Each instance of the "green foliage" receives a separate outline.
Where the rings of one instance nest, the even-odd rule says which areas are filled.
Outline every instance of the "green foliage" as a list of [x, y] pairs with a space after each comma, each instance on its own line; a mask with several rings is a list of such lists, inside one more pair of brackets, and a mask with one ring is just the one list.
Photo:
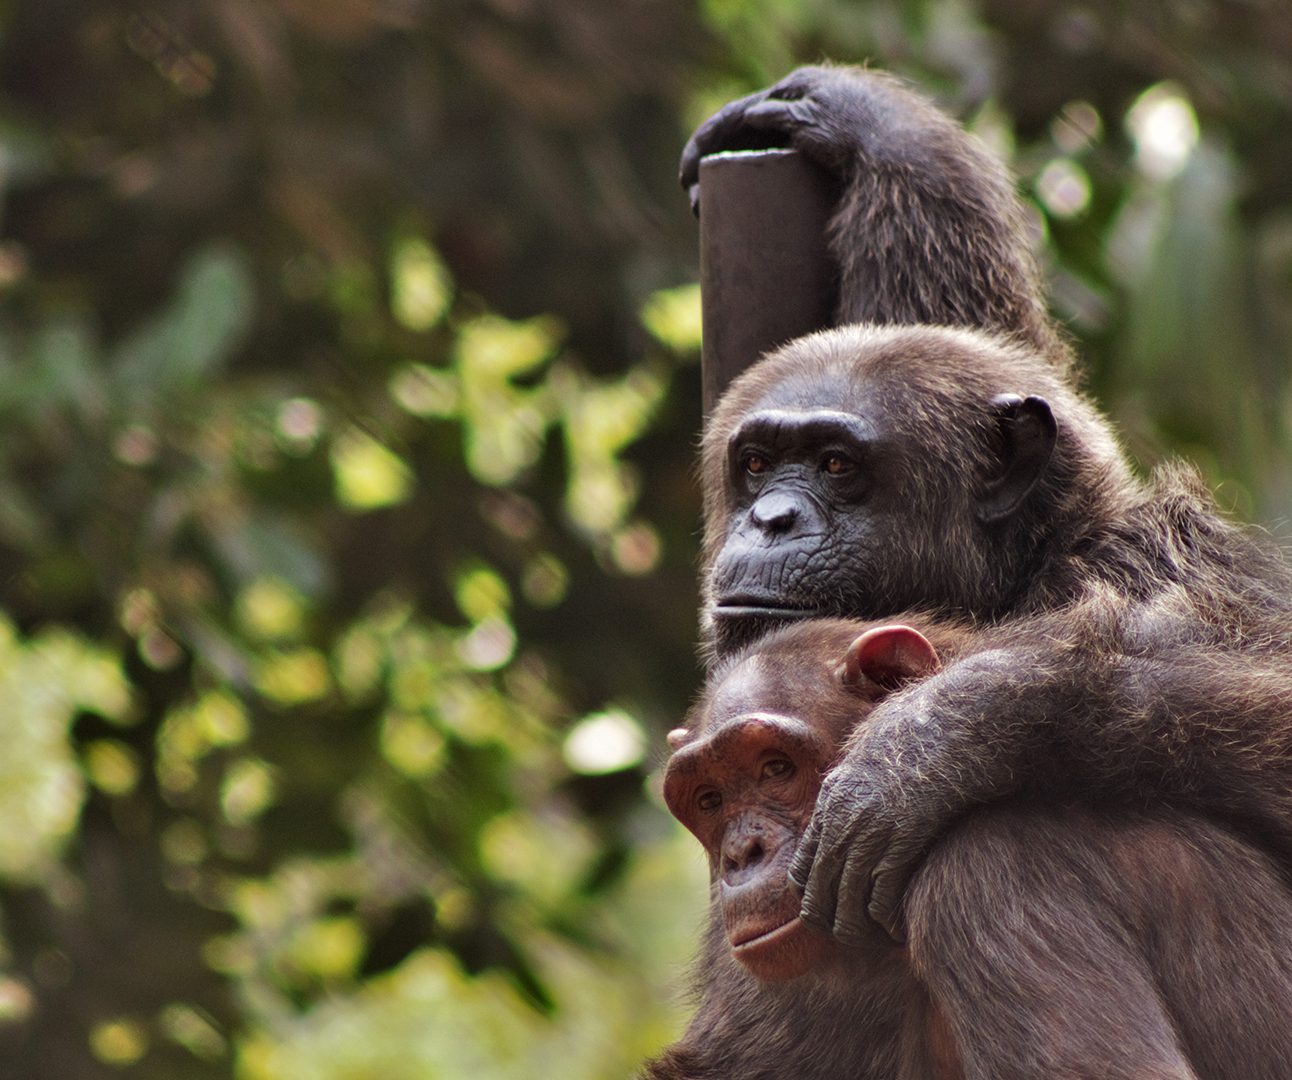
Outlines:
[[1289, 25], [1281, 12], [1195, 3], [1181, 16], [943, 0], [705, 3], [700, 5], [486, 6], [453, 13], [378, 5], [164, 4], [125, 16], [108, 0], [6, 8], [0, 47], [5, 238], [0, 243], [0, 836], [0, 1074], [38, 1078], [622, 1077], [679, 1030], [679, 984], [706, 902], [703, 859], [657, 804], [650, 772], [698, 679], [693, 655], [698, 316], [693, 227], [673, 175], [686, 129], [718, 104], [820, 56], [874, 60], [922, 80], [1015, 162], [1045, 238], [1056, 303], [1091, 359], [1092, 379], [1145, 459], [1184, 445], [1244, 511], [1286, 515], [1291, 166], [1267, 131], [1288, 118], [1286, 62], [1256, 46]]
[[100, 740], [85, 747], [87, 761], [79, 763], [70, 730], [78, 712], [91, 711], [119, 725], [128, 719], [129, 687], [118, 664], [110, 654], [66, 630], [48, 630], [29, 642], [19, 638], [10, 623], [0, 619], [0, 700], [6, 704], [0, 716], [0, 738], [6, 750], [0, 768], [0, 817], [7, 825], [0, 837], [0, 877], [24, 884], [51, 880], [58, 872], [58, 858], [75, 828], [86, 793], [86, 777], [104, 786], [132, 786], [133, 771], [128, 753], [118, 743]]
[[[591, 378], [563, 348], [555, 320], [514, 321], [478, 309], [458, 315], [450, 276], [427, 240], [402, 237], [392, 248], [389, 322], [375, 309], [365, 335], [436, 334], [417, 360], [396, 365], [347, 400], [325, 401], [300, 381], [233, 367], [253, 309], [248, 261], [226, 246], [199, 251], [184, 266], [173, 298], [106, 350], [85, 318], [35, 326], [13, 360], [3, 444], [22, 517], [6, 535], [29, 562], [28, 588], [65, 620], [88, 604], [103, 646], [59, 627], [27, 640], [0, 622], [0, 685], [7, 708], [0, 881], [46, 888], [92, 887], [91, 850], [61, 858], [92, 810], [118, 821], [147, 812], [141, 840], [189, 951], [181, 964], [232, 991], [237, 1015], [221, 1017], [210, 1000], [171, 1001], [166, 986], [120, 1003], [81, 1036], [90, 1057], [120, 1068], [165, 1068], [161, 1044], [249, 1077], [456, 1074], [525, 1075], [525, 1047], [539, 1047], [575, 1076], [627, 1070], [668, 1032], [669, 1001], [641, 980], [644, 943], [609, 925], [594, 903], [624, 885], [624, 871], [604, 872], [625, 841], [614, 822], [594, 827], [565, 788], [579, 774], [641, 778], [646, 736], [622, 707], [581, 721], [541, 651], [518, 639], [516, 606], [560, 607], [570, 575], [558, 553], [535, 548], [525, 501], [503, 516], [502, 543], [530, 553], [515, 584], [426, 493], [524, 488], [560, 434], [569, 526], [634, 574], [652, 567], [639, 553], [614, 554], [635, 501], [635, 477], [621, 456], [643, 433], [668, 384], [659, 361], [641, 361], [618, 379]], [[453, 600], [436, 611], [400, 582], [403, 553], [380, 589], [350, 598], [339, 584], [353, 533], [401, 528], [388, 514], [400, 507], [451, 560], [431, 568]], [[14, 940], [14, 1023], [28, 1024], [45, 1004], [26, 971], [59, 942], [24, 947]], [[645, 1041], [598, 1035], [597, 1016], [621, 979], [621, 1023], [637, 1025]], [[661, 842], [669, 835], [655, 808], [637, 806], [622, 823]], [[100, 736], [94, 720], [143, 722], [133, 742]], [[219, 933], [185, 928], [185, 904], [221, 915]], [[351, 318], [356, 294], [338, 287], [325, 303]], [[115, 518], [101, 538], [83, 516], [97, 509]], [[15, 466], [36, 456], [57, 484]], [[673, 909], [679, 900], [655, 885], [657, 901]]]

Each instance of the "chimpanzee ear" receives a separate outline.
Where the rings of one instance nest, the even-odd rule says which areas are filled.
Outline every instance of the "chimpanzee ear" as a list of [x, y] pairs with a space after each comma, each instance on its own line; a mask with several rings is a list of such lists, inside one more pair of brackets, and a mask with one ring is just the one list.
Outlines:
[[908, 681], [931, 674], [940, 668], [940, 660], [932, 644], [917, 630], [902, 624], [869, 629], [855, 639], [847, 649], [841, 666], [840, 677], [845, 685], [859, 687], [867, 680], [886, 690], [895, 690]]
[[986, 525], [999, 522], [1014, 512], [1033, 488], [1050, 460], [1056, 442], [1056, 424], [1049, 404], [1042, 397], [1005, 394], [993, 399], [992, 406], [996, 412], [1003, 447], [999, 471], [986, 484], [978, 500], [977, 518]]

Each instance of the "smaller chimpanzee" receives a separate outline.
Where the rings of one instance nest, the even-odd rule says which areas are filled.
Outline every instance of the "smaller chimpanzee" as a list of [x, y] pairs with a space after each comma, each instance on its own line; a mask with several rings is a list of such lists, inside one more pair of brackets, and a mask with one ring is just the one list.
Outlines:
[[1292, 1050], [1292, 898], [1264, 855], [1223, 828], [1179, 809], [1016, 800], [974, 810], [940, 839], [914, 876], [906, 901], [906, 945], [895, 944], [875, 925], [854, 945], [844, 945], [799, 918], [800, 896], [786, 872], [815, 805], [822, 776], [847, 748], [866, 739], [864, 720], [876, 703], [937, 670], [940, 653], [961, 657], [994, 647], [989, 634], [915, 618], [910, 625], [869, 626], [849, 620], [812, 620], [775, 633], [719, 666], [685, 728], [673, 732], [663, 791], [669, 807], [708, 851], [712, 883], [711, 923], [698, 970], [699, 1008], [682, 1040], [645, 1067], [649, 1080], [822, 1079], [1032, 1080], [1036, 1077], [1251, 1080], [1287, 1078]]

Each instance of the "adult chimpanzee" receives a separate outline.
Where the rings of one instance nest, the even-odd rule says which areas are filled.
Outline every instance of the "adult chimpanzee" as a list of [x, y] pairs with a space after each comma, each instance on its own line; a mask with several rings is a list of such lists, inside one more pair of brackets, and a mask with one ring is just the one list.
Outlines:
[[1037, 612], [1061, 612], [1042, 637], [1004, 638], [885, 706], [869, 737], [846, 754], [828, 778], [790, 873], [805, 888], [802, 917], [850, 941], [866, 937], [866, 913], [897, 933], [903, 889], [924, 851], [963, 812], [1044, 778], [1055, 790], [1143, 796], [1203, 813], [1286, 855], [1292, 852], [1292, 574], [1272, 547], [1219, 517], [1191, 473], [1173, 466], [1146, 483], [1133, 476], [1103, 418], [1074, 388], [1067, 348], [1046, 318], [1021, 227], [1021, 210], [1002, 169], [962, 130], [888, 76], [854, 69], [809, 67], [764, 92], [729, 105], [699, 130], [684, 155], [683, 184], [692, 185], [701, 153], [788, 142], [836, 171], [842, 194], [830, 241], [842, 267], [840, 317], [870, 322], [799, 339], [752, 368], [734, 383], [709, 420], [702, 450], [705, 497], [704, 628], [713, 655], [723, 656], [776, 624], [819, 614], [880, 618], [913, 608], [1007, 627]]
[[[814, 1080], [1031, 1080], [1043, 1076], [1099, 1080], [1273, 1080], [1286, 1077], [1292, 1052], [1292, 897], [1265, 856], [1221, 827], [1183, 811], [1014, 801], [974, 811], [938, 841], [912, 880], [907, 906], [908, 945], [901, 949], [873, 926], [850, 947], [804, 924], [785, 871], [813, 809], [823, 774], [848, 743], [865, 745], [867, 713], [894, 706], [939, 664], [935, 649], [978, 655], [997, 646], [988, 635], [917, 620], [924, 630], [831, 620], [806, 622], [776, 633], [720, 667], [685, 729], [673, 733], [664, 789], [669, 808], [707, 848], [713, 886], [711, 923], [697, 975], [700, 1006], [683, 1039], [645, 1069], [651, 1080]], [[1011, 628], [1005, 640], [1044, 634], [1053, 616]]]

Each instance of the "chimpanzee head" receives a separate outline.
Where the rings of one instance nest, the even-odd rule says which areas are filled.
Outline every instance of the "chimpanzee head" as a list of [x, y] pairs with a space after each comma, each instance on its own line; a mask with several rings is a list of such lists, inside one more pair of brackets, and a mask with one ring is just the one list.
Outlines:
[[833, 938], [806, 925], [798, 918], [802, 896], [787, 876], [788, 865], [815, 806], [822, 776], [840, 755], [850, 734], [881, 698], [910, 680], [931, 673], [939, 665], [936, 650], [920, 632], [908, 626], [869, 627], [839, 619], [799, 624], [774, 634], [719, 672], [685, 727], [669, 734], [674, 751], [665, 772], [664, 795], [671, 812], [699, 839], [708, 853], [715, 892], [714, 920], [720, 922], [733, 956], [760, 980], [779, 981], [826, 968], [848, 951]]
[[913, 608], [986, 618], [1011, 609], [1059, 538], [1077, 533], [1099, 504], [1134, 485], [1107, 425], [1050, 358], [977, 331], [934, 327], [848, 327], [799, 338], [734, 381], [708, 423], [701, 456], [706, 512], [703, 620], [706, 640], [720, 656], [782, 622], [816, 616], [879, 618]]

